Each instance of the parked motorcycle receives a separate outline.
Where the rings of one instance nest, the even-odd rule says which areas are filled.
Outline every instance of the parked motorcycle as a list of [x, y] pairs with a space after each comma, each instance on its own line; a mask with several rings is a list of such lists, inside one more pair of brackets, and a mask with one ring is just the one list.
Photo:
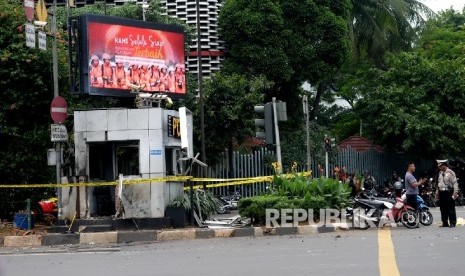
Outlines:
[[381, 226], [386, 222], [392, 220], [397, 223], [400, 222], [409, 229], [416, 228], [418, 224], [418, 216], [416, 211], [411, 207], [404, 203], [401, 197], [397, 197], [393, 203], [391, 199], [385, 199], [381, 200], [377, 199], [372, 199], [354, 198], [354, 207], [347, 210], [347, 217], [352, 218], [356, 227], [364, 229], [371, 227], [370, 223], [363, 223], [360, 219], [370, 222], [376, 226]]
[[238, 201], [240, 200], [241, 196], [241, 194], [237, 191], [228, 195], [220, 196], [218, 196], [218, 198], [222, 204], [217, 210], [218, 215], [219, 214], [224, 214], [228, 213], [232, 210], [236, 210], [237, 208]]
[[[417, 211], [406, 204], [398, 192], [395, 200], [387, 198], [378, 198], [372, 197], [368, 194], [362, 191], [353, 201], [354, 207], [347, 209], [347, 217], [352, 218], [354, 222], [354, 226], [364, 229], [370, 227], [370, 223], [365, 224], [359, 220], [361, 219], [370, 222], [377, 226], [381, 226], [386, 222], [392, 220], [396, 223], [401, 222], [406, 227], [411, 229], [417, 227], [419, 222]], [[398, 182], [394, 184], [394, 188], [397, 192], [404, 187], [402, 183]]]
[[[433, 216], [431, 212], [430, 213], [429, 208], [425, 203], [425, 202], [421, 196], [417, 195], [417, 199], [419, 216], [419, 222], [423, 225], [428, 226], [432, 224], [433, 222]], [[404, 193], [402, 196], [403, 201], [404, 200], [406, 200], [406, 196]]]

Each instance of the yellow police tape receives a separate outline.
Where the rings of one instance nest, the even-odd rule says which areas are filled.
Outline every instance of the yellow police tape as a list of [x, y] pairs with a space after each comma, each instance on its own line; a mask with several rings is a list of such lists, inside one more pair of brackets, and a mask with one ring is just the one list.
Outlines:
[[[206, 187], [210, 188], [226, 186], [251, 184], [261, 182], [272, 182], [274, 176], [264, 176], [244, 178], [220, 179], [222, 178], [195, 178], [191, 176], [168, 176], [166, 177], [162, 177], [146, 179], [131, 179], [123, 180], [124, 185], [146, 184], [156, 182], [185, 182], [189, 180], [193, 182], [221, 182], [214, 184], [207, 184]], [[90, 182], [68, 183], [56, 184], [52, 183], [46, 184], [0, 184], [0, 188], [52, 188], [76, 187], [103, 186], [116, 186], [119, 181], [111, 181], [109, 182]], [[283, 176], [287, 178], [294, 177], [295, 174], [283, 174]], [[303, 176], [309, 176], [310, 172], [298, 173]], [[194, 189], [203, 188], [203, 185], [195, 185]], [[185, 187], [184, 189], [189, 189], [189, 187]]]

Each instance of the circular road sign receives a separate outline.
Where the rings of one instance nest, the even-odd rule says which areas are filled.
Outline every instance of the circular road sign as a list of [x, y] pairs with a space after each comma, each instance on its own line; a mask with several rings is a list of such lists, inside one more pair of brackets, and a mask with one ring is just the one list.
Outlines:
[[34, 19], [34, 0], [24, 0], [24, 6], [26, 17], [29, 22], [32, 22]]
[[63, 97], [57, 96], [52, 100], [51, 105], [50, 113], [53, 120], [55, 124], [60, 124], [64, 122], [67, 119], [68, 115], [68, 106], [66, 101]]

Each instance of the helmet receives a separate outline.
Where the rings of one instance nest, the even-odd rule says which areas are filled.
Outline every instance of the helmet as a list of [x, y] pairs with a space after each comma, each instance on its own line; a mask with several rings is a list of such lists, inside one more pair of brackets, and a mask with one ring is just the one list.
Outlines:
[[96, 55], [92, 55], [91, 60], [99, 60], [99, 59]]
[[400, 191], [404, 189], [404, 186], [402, 182], [398, 181], [394, 183], [393, 186], [393, 187], [395, 191]]
[[103, 60], [107, 59], [109, 59], [107, 60], [111, 59], [110, 55], [108, 53], [104, 53], [102, 57], [102, 59], [105, 59]]

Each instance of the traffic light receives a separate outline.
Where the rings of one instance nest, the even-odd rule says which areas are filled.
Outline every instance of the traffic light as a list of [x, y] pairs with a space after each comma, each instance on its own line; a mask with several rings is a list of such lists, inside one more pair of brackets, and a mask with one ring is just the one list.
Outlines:
[[324, 147], [327, 152], [331, 151], [331, 143], [330, 138], [326, 137], [325, 136], [324, 143]]
[[287, 107], [286, 102], [278, 101], [276, 101], [276, 105], [277, 119], [279, 121], [287, 121]]
[[274, 131], [273, 108], [272, 103], [267, 103], [264, 105], [258, 106], [254, 106], [254, 110], [256, 113], [263, 114], [263, 119], [255, 119], [255, 125], [258, 130], [256, 133], [257, 138], [265, 140], [267, 144], [273, 144], [274, 142]]

